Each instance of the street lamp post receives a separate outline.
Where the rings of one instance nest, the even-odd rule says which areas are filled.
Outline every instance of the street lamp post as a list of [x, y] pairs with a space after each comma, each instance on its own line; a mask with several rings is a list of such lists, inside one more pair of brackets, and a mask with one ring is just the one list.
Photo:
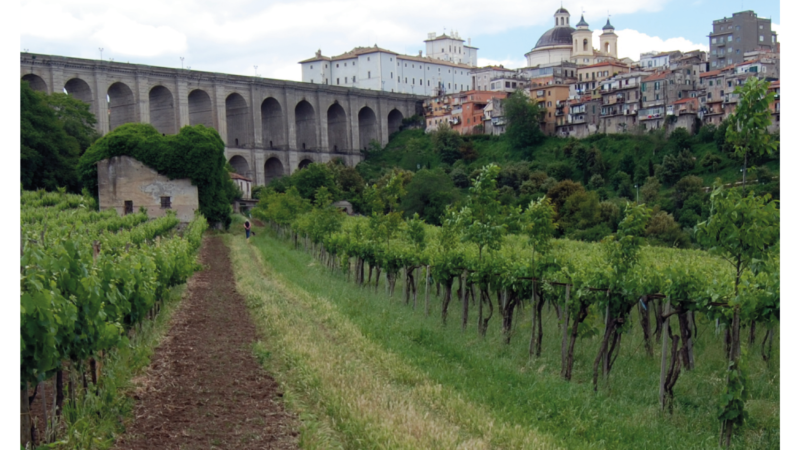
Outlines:
[[184, 58], [182, 55], [180, 58], [181, 62], [181, 67], [183, 71], [184, 65]]
[[99, 48], [100, 54], [100, 59], [102, 62], [102, 55], [104, 48]]

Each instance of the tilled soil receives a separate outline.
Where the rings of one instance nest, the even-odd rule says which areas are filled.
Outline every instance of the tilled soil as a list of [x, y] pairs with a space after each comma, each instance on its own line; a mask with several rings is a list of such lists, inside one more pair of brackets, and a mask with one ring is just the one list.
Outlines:
[[203, 449], [214, 448], [237, 449], [297, 449], [298, 421], [283, 408], [279, 386], [258, 363], [252, 352], [252, 345], [257, 339], [257, 331], [250, 317], [243, 297], [237, 293], [227, 248], [219, 237], [206, 237], [200, 252], [200, 261], [205, 267], [189, 281], [187, 295], [173, 317], [171, 327], [155, 353], [147, 373], [137, 383], [133, 421], [117, 441], [116, 449]]

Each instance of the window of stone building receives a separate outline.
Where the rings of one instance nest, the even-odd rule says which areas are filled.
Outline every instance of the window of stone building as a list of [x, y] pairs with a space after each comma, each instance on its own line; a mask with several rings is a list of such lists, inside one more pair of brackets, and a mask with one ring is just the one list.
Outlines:
[[311, 64], [310, 69], [313, 70], [313, 65], [312, 66]]
[[352, 78], [353, 83], [354, 82], [356, 82], [356, 78], [354, 75]]
[[335, 80], [337, 81], [337, 85], [341, 84], [340, 83], [340, 79], [338, 78]]
[[732, 35], [728, 35], [727, 37], [727, 41], [730, 42], [732, 41]]
[[325, 64], [325, 68], [327, 68], [327, 66], [329, 65]]
[[164, 209], [171, 209], [171, 197], [167, 196], [162, 196], [160, 197], [161, 203], [161, 208]]
[[133, 213], [133, 203], [131, 200], [127, 200], [125, 201], [124, 202], [124, 215], [131, 214]]
[[369, 58], [368, 56], [367, 61], [370, 61], [370, 57]]
[[368, 78], [371, 78], [371, 73], [372, 72], [368, 71]]
[[764, 38], [763, 36], [759, 36], [759, 42], [763, 42]]
[[336, 67], [339, 68], [339, 64], [337, 62]]

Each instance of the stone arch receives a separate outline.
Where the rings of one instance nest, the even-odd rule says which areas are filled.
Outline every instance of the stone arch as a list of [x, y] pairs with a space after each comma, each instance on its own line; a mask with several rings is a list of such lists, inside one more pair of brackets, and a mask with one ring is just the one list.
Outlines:
[[378, 123], [377, 118], [373, 110], [370, 107], [366, 106], [359, 111], [358, 117], [359, 143], [361, 148], [366, 149], [371, 140], [378, 140]]
[[346, 114], [342, 106], [337, 103], [333, 103], [328, 109], [327, 114], [327, 124], [329, 151], [345, 151], [347, 147], [347, 119]]
[[250, 170], [249, 165], [247, 159], [239, 155], [235, 155], [230, 158], [229, 163], [234, 169], [237, 174], [250, 178]]
[[169, 89], [161, 85], [152, 88], [149, 93], [149, 110], [150, 122], [161, 134], [173, 134], [177, 133], [175, 119], [175, 111], [173, 95]]
[[23, 76], [22, 79], [23, 81], [27, 81], [33, 90], [42, 92], [47, 93], [48, 91], [46, 82], [42, 78], [35, 74], [30, 73]]
[[128, 85], [122, 82], [114, 82], [108, 89], [107, 94], [109, 117], [109, 132], [122, 124], [136, 122], [135, 113], [135, 99], [132, 91]]
[[284, 170], [283, 165], [280, 160], [276, 157], [271, 157], [264, 163], [264, 168], [265, 184], [268, 185], [272, 180], [280, 178], [284, 175]]
[[588, 51], [588, 41], [587, 39], [583, 39], [583, 50], [584, 52]]
[[249, 110], [248, 106], [244, 98], [239, 94], [234, 92], [227, 96], [225, 103], [226, 109], [226, 119], [227, 145], [230, 147], [247, 147], [250, 143], [248, 130]]
[[305, 100], [301, 100], [295, 107], [296, 143], [296, 149], [301, 150], [308, 150], [316, 148], [317, 144], [317, 139], [315, 113], [313, 106]]
[[205, 90], [195, 89], [188, 94], [189, 122], [191, 126], [198, 125], [202, 125], [213, 128], [213, 119], [211, 98]]
[[262, 102], [261, 107], [262, 135], [262, 143], [265, 148], [277, 148], [284, 149], [286, 145], [284, 126], [284, 121], [283, 112], [280, 104], [274, 97], [269, 97]]
[[404, 116], [398, 109], [394, 109], [388, 113], [388, 131], [389, 135], [400, 130]]
[[66, 93], [83, 102], [90, 105], [90, 110], [94, 111], [94, 98], [89, 84], [79, 78], [73, 78], [66, 82], [64, 89]]
[[315, 162], [309, 158], [303, 158], [298, 165], [298, 170], [301, 170], [307, 167], [312, 163]]
[[609, 42], [605, 42], [604, 45], [604, 52], [608, 54], [610, 50], [610, 46]]

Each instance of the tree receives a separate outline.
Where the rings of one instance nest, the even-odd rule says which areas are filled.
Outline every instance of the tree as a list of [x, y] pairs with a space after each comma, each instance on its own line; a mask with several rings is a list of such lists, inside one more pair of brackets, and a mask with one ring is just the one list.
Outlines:
[[[531, 201], [521, 216], [522, 232], [527, 235], [532, 248], [531, 257], [532, 287], [532, 297], [535, 301], [537, 290], [537, 278], [542, 279], [544, 264], [536, 264], [536, 252], [545, 257], [551, 250], [552, 239], [556, 228], [555, 219], [556, 213], [548, 197], [542, 197], [536, 201]], [[533, 305], [532, 333], [529, 348], [529, 357], [533, 356], [535, 346], [537, 350], [537, 357], [541, 349], [541, 340], [537, 334], [537, 324], [541, 334], [542, 323], [541, 318], [541, 306]], [[540, 294], [540, 304], [544, 303]], [[539, 317], [537, 322], [537, 311]]]
[[767, 129], [771, 122], [771, 114], [769, 106], [774, 99], [774, 92], [768, 91], [769, 81], [765, 80], [760, 80], [756, 77], [749, 77], [745, 84], [736, 87], [734, 93], [739, 95], [739, 101], [735, 111], [730, 117], [731, 122], [725, 134], [726, 142], [733, 146], [735, 156], [743, 159], [742, 183], [744, 192], [746, 181], [748, 155], [761, 156], [767, 154], [771, 154], [776, 151], [779, 142], [772, 138]]
[[533, 102], [523, 91], [518, 90], [508, 96], [503, 102], [504, 113], [508, 123], [505, 135], [512, 147], [518, 150], [529, 148], [541, 142], [543, 137], [539, 124], [540, 118], [543, 112], [538, 103]]
[[405, 188], [407, 193], [401, 200], [400, 209], [404, 211], [407, 218], [417, 213], [425, 222], [436, 225], [441, 225], [443, 215], [448, 205], [456, 199], [458, 193], [451, 178], [440, 169], [432, 170], [423, 169], [416, 173], [409, 184]]
[[[469, 242], [475, 244], [478, 249], [478, 266], [482, 265], [485, 249], [489, 252], [499, 250], [503, 237], [506, 233], [506, 218], [502, 213], [502, 206], [498, 198], [498, 190], [495, 182], [501, 169], [496, 165], [490, 164], [483, 167], [469, 190], [469, 194], [464, 205], [455, 216], [456, 225], [462, 232], [461, 237], [463, 242]], [[479, 319], [479, 333], [485, 335], [489, 318], [483, 320], [482, 313], [484, 299], [491, 300], [488, 296], [488, 291], [487, 287], [489, 279], [479, 279], [481, 292]], [[464, 311], [462, 323], [462, 328], [466, 328], [468, 314], [466, 296], [464, 296]]]
[[292, 183], [303, 198], [314, 201], [316, 193], [320, 187], [326, 187], [326, 192], [334, 197], [338, 197], [340, 193], [337, 187], [333, 171], [330, 167], [323, 163], [310, 163], [307, 167], [292, 174], [291, 179]]
[[561, 208], [571, 195], [578, 191], [583, 191], [584, 189], [582, 185], [571, 180], [565, 180], [557, 183], [551, 188], [547, 192], [546, 196], [551, 199], [553, 207], [555, 208], [556, 212], [560, 214]]
[[652, 215], [647, 225], [645, 236], [655, 243], [670, 247], [684, 248], [689, 246], [689, 242], [688, 236], [682, 231], [680, 226], [674, 219], [673, 215], [661, 210]]
[[95, 115], [91, 113], [89, 105], [68, 94], [56, 92], [52, 94], [45, 96], [45, 100], [55, 113], [56, 117], [62, 124], [65, 132], [77, 141], [81, 154], [101, 136], [94, 127], [96, 123]]
[[702, 194], [703, 180], [699, 177], [692, 175], [684, 177], [677, 182], [674, 187], [673, 197], [675, 204], [675, 210], [682, 208], [684, 203], [690, 196]]
[[439, 156], [442, 162], [448, 164], [452, 164], [462, 157], [461, 148], [464, 144], [463, 139], [458, 132], [452, 130], [446, 122], [442, 122], [437, 129], [431, 136], [431, 140], [433, 145], [433, 149]]
[[656, 177], [648, 177], [644, 185], [641, 189], [642, 197], [644, 203], [653, 203], [657, 202], [660, 194], [661, 184]]
[[780, 213], [777, 200], [771, 200], [770, 196], [756, 197], [752, 192], [744, 198], [738, 189], [723, 190], [719, 183], [711, 195], [711, 213], [709, 219], [696, 225], [696, 235], [699, 242], [728, 262], [733, 270], [733, 286], [727, 287], [733, 295], [715, 295], [712, 300], [725, 300], [729, 308], [724, 308], [725, 317], [729, 320], [730, 348], [726, 387], [723, 393], [719, 418], [722, 422], [720, 444], [728, 446], [735, 426], [741, 426], [746, 418], [745, 403], [747, 399], [746, 380], [740, 360], [741, 356], [739, 331], [741, 319], [747, 320], [754, 316], [757, 299], [742, 294], [741, 282], [744, 277], [755, 270], [759, 263], [768, 259], [776, 249], [780, 236]]
[[50, 107], [47, 95], [32, 90], [27, 81], [22, 81], [20, 95], [20, 150], [21, 180], [23, 188], [29, 190], [40, 189], [55, 190], [60, 187], [65, 187], [72, 192], [80, 192], [81, 186], [76, 168], [82, 150], [81, 143], [67, 132], [64, 127], [64, 116], [72, 124], [71, 116], [65, 111], [57, 111]]

